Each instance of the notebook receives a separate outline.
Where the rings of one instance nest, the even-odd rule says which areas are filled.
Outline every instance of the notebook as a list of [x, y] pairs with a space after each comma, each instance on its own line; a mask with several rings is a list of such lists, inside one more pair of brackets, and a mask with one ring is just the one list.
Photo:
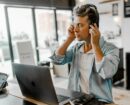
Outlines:
[[63, 94], [57, 95], [54, 87], [53, 84], [50, 72], [50, 69], [46, 66], [38, 66], [22, 64], [13, 63], [12, 65], [19, 85], [22, 93], [25, 97], [29, 97], [42, 102], [46, 103], [50, 105], [63, 105], [69, 101], [70, 99], [70, 97], [62, 95]]

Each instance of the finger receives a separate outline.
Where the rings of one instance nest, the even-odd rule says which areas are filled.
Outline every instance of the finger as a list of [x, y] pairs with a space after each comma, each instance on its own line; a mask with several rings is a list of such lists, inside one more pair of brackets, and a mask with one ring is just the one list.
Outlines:
[[94, 27], [97, 28], [98, 28], [97, 24], [95, 23], [94, 22]]
[[91, 30], [92, 31], [94, 32], [92, 33], [97, 33], [97, 31], [92, 25]]
[[96, 30], [94, 26], [92, 25], [90, 25], [90, 27], [91, 29]]
[[69, 27], [69, 30], [73, 30], [74, 28], [73, 27]]
[[71, 30], [73, 28], [71, 26], [67, 29]]
[[69, 32], [73, 33], [74, 31], [75, 30], [69, 29]]
[[91, 32], [93, 36], [96, 35], [94, 31], [92, 29], [92, 32]]
[[96, 26], [90, 25], [91, 29], [96, 33], [99, 33], [99, 28]]
[[92, 30], [94, 29], [90, 29], [90, 31], [89, 31], [91, 35], [94, 35], [96, 33]]
[[74, 24], [69, 25], [74, 28]]
[[74, 29], [74, 25], [70, 25], [69, 28], [70, 29]]
[[73, 30], [69, 29], [69, 32], [72, 32], [70, 33], [75, 32]]

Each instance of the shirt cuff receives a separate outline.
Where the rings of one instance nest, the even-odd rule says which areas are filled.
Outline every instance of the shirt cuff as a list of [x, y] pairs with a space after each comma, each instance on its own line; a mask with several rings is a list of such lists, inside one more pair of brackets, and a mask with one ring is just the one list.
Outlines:
[[49, 57], [51, 60], [57, 64], [60, 64], [64, 59], [65, 55], [57, 55], [56, 56], [55, 51], [52, 56]]
[[105, 61], [105, 57], [103, 57], [103, 59], [99, 62], [96, 61], [96, 71], [99, 72], [100, 72], [101, 68], [102, 68]]

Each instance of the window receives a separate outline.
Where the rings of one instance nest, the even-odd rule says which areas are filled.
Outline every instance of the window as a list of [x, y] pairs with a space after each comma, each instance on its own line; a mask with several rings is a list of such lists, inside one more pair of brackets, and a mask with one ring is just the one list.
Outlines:
[[68, 31], [67, 30], [69, 26], [72, 22], [72, 14], [70, 10], [58, 10], [56, 11], [57, 17], [58, 31], [58, 35], [59, 43], [62, 43], [66, 38], [68, 34]]
[[16, 47], [16, 43], [19, 41], [23, 41], [30, 40], [32, 44], [33, 48], [33, 50], [35, 61], [36, 61], [35, 45], [34, 37], [33, 24], [32, 17], [32, 13], [31, 9], [25, 8], [18, 8], [8, 7], [8, 11], [9, 21], [10, 27], [11, 37], [13, 49], [14, 58], [14, 62], [19, 62], [19, 60]]
[[36, 9], [35, 14], [36, 12], [36, 23], [37, 27], [38, 41], [38, 45], [39, 55], [40, 61], [48, 59], [49, 56], [51, 55], [50, 48], [49, 48], [52, 41], [56, 39], [55, 30], [55, 24], [54, 11], [52, 10]]
[[8, 74], [9, 75], [9, 79], [10, 79], [14, 76], [13, 75], [11, 67], [11, 61], [9, 47], [8, 39], [7, 34], [6, 26], [5, 21], [4, 6], [2, 5], [0, 5], [0, 15], [1, 13], [0, 18], [0, 72], [3, 72]]

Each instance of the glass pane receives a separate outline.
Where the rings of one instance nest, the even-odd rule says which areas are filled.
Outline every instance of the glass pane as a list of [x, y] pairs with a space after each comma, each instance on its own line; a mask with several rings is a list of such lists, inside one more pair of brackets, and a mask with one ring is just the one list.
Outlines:
[[57, 20], [58, 24], [57, 22], [58, 26], [58, 33], [59, 43], [62, 43], [66, 38], [68, 34], [68, 31], [67, 30], [69, 26], [72, 22], [72, 14], [70, 10], [57, 10], [56, 12], [57, 16]]
[[3, 5], [0, 5], [0, 72], [3, 72], [8, 74], [9, 75], [9, 79], [11, 79], [13, 76], [11, 65], [10, 55], [9, 46], [7, 35], [6, 26], [5, 20], [4, 7]]
[[[36, 55], [35, 51], [34, 36], [33, 26], [32, 19], [32, 13], [31, 9], [25, 8], [10, 8], [12, 7], [8, 8], [9, 20], [10, 27], [11, 33], [12, 44], [13, 48], [14, 60], [15, 62], [19, 62], [20, 60], [18, 56], [18, 50], [16, 46], [16, 43], [18, 42], [25, 41], [29, 41], [27, 40], [31, 41], [31, 45], [33, 50], [32, 52], [33, 52], [34, 61], [36, 62]], [[25, 48], [24, 50], [26, 50]]]
[[55, 30], [55, 24], [54, 15], [54, 11], [52, 10], [46, 10], [40, 9], [36, 9], [36, 20], [37, 28], [38, 38], [38, 42], [39, 48], [38, 46], [39, 54], [40, 61], [45, 60], [47, 60], [50, 55], [51, 55], [50, 48], [50, 43], [54, 40], [56, 39]]

